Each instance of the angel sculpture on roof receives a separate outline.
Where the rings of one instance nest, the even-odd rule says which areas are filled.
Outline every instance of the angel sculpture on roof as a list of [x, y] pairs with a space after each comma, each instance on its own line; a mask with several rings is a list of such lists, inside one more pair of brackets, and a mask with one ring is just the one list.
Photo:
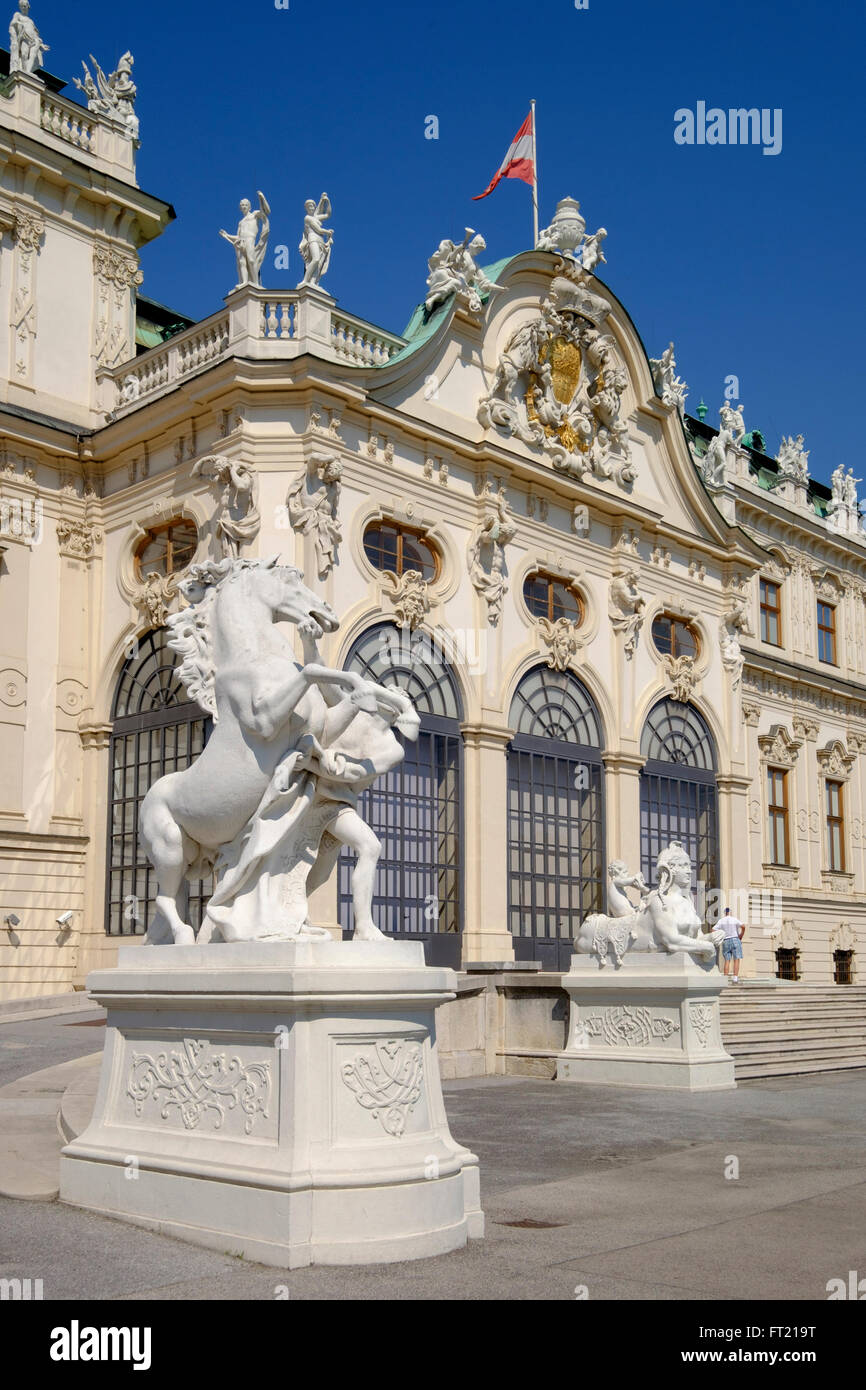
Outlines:
[[332, 206], [327, 194], [323, 192], [317, 205], [312, 199], [306, 200], [303, 236], [299, 245], [300, 254], [305, 263], [305, 274], [297, 288], [318, 287], [329, 266], [332, 248], [334, 231], [324, 225], [325, 220], [332, 216]]

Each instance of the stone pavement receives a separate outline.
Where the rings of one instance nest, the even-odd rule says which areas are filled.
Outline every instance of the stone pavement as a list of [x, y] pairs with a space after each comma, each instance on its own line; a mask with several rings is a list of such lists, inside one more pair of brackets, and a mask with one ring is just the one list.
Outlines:
[[[690, 1095], [491, 1078], [446, 1083], [445, 1096], [453, 1134], [480, 1155], [488, 1238], [452, 1255], [401, 1265], [280, 1272], [56, 1204], [0, 1200], [0, 1277], [42, 1278], [45, 1299], [275, 1299], [348, 1299], [663, 1300], [787, 1299], [825, 1301], [827, 1280], [866, 1272], [866, 1070], [831, 1075], [749, 1083], [730, 1093]], [[101, 1036], [96, 1028], [73, 1030], [89, 1035], [88, 1052]]]

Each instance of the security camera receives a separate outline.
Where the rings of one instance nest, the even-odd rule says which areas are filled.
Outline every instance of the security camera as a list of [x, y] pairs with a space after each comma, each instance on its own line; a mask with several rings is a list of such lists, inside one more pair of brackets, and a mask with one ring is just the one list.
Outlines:
[[72, 910], [68, 910], [58, 916], [56, 920], [58, 925], [65, 927], [69, 925], [74, 915]]
[[20, 925], [20, 918], [14, 913], [9, 913], [5, 918], [5, 923], [8, 928], [13, 928]]

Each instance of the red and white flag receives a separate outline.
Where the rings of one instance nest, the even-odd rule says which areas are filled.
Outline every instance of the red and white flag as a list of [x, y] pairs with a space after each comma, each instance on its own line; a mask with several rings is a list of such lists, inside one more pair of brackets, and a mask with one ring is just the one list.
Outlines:
[[486, 189], [481, 195], [476, 195], [472, 200], [476, 201], [489, 195], [503, 178], [517, 178], [531, 185], [535, 180], [533, 115], [531, 110], [511, 144], [499, 169]]

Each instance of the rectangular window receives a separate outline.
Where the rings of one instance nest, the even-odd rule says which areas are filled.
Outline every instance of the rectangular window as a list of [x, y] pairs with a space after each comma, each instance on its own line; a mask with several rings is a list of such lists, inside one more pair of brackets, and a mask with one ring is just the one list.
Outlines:
[[820, 661], [830, 664], [836, 664], [836, 642], [835, 609], [832, 605], [819, 601], [817, 605], [818, 639], [818, 656]]
[[836, 984], [848, 985], [853, 984], [853, 950], [836, 950], [834, 954], [834, 980]]
[[788, 801], [787, 794], [787, 774], [784, 770], [768, 767], [768, 822], [770, 863], [782, 865], [789, 865]]
[[775, 646], [781, 646], [781, 591], [779, 585], [768, 580], [760, 579], [760, 626], [761, 640]]
[[831, 871], [845, 872], [844, 833], [843, 786], [841, 782], [826, 780], [826, 809], [828, 852], [828, 866]]

